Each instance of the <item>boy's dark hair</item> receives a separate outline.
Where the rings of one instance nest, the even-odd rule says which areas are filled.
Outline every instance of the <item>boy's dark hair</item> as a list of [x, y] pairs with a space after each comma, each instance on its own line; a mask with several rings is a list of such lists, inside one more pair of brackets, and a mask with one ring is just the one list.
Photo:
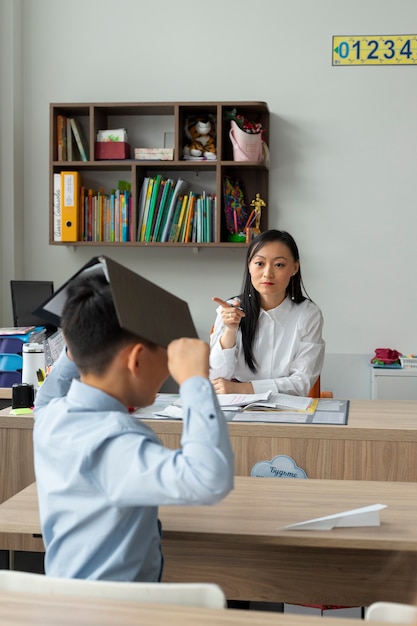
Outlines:
[[110, 287], [103, 274], [89, 274], [76, 278], [68, 287], [66, 301], [61, 318], [61, 325], [64, 336], [72, 357], [81, 373], [103, 374], [119, 350], [124, 346], [140, 342], [151, 348], [156, 347], [151, 343], [144, 340], [132, 333], [121, 328], [117, 316], [113, 301]]

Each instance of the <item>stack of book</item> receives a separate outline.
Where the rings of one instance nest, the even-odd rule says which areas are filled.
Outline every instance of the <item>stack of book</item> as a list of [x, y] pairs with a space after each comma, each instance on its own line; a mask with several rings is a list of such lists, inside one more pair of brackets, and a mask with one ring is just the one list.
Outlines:
[[216, 195], [206, 193], [198, 194], [192, 191], [188, 182], [181, 178], [176, 181], [170, 178], [165, 179], [159, 173], [156, 177], [144, 177], [139, 199], [137, 240], [143, 242], [210, 242], [214, 240], [214, 217], [216, 209]]
[[54, 241], [74, 242], [79, 241], [106, 242], [123, 242], [134, 241], [132, 207], [132, 196], [129, 183], [119, 180], [119, 188], [106, 194], [102, 188], [98, 192], [84, 186], [79, 171], [63, 171], [54, 175]]
[[132, 202], [131, 191], [126, 189], [122, 190], [118, 189], [113, 191], [109, 194], [104, 193], [103, 189], [97, 192], [91, 189], [86, 189], [81, 186], [80, 195], [81, 217], [81, 226], [80, 241], [107, 242], [125, 242], [132, 241]]
[[56, 120], [57, 161], [88, 161], [88, 145], [84, 135], [80, 123], [74, 118], [58, 114]]

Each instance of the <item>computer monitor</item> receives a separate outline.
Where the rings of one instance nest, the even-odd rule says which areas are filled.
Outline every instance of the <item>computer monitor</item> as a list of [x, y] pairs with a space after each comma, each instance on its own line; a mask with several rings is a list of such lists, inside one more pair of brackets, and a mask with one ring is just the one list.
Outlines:
[[33, 311], [49, 298], [50, 298], [54, 291], [53, 281], [21, 280], [11, 280], [10, 283], [14, 327], [33, 326], [45, 326], [45, 320], [33, 314]]

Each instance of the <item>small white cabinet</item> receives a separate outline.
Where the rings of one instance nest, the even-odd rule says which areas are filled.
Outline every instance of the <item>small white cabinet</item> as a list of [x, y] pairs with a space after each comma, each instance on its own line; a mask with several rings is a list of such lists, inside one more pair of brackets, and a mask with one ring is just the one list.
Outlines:
[[371, 398], [381, 400], [417, 400], [417, 368], [413, 369], [401, 368], [395, 369], [371, 368]]

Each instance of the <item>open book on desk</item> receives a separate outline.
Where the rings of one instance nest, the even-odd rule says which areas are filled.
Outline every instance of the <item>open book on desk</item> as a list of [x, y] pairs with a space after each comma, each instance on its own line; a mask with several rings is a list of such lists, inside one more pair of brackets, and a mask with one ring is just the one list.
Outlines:
[[[314, 414], [317, 404], [317, 400], [305, 397], [295, 396], [268, 391], [268, 392], [256, 394], [218, 394], [217, 398], [220, 406], [224, 412], [239, 413], [247, 410], [254, 411], [266, 411], [270, 412], [277, 411], [289, 411], [297, 413], [310, 414]], [[181, 399], [179, 398], [162, 409], [153, 411], [155, 417], [162, 417], [174, 419], [182, 419], [182, 406]]]
[[296, 396], [280, 393], [271, 393], [268, 399], [264, 401], [255, 400], [239, 407], [224, 407], [224, 410], [251, 411], [265, 411], [269, 412], [278, 411], [292, 411], [300, 413], [314, 414], [318, 403], [318, 399], [300, 396]]

